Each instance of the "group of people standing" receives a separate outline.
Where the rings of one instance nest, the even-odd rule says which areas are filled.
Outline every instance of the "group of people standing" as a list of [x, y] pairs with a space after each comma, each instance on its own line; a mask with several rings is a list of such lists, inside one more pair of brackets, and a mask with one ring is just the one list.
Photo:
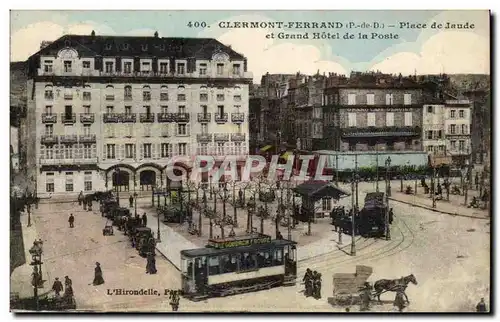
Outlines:
[[321, 298], [321, 284], [322, 280], [321, 278], [321, 274], [316, 271], [311, 271], [308, 267], [304, 276], [303, 281], [305, 285], [305, 289], [304, 293], [306, 297], [312, 296], [317, 300]]
[[60, 281], [58, 277], [56, 277], [52, 287], [52, 291], [56, 292], [55, 293], [56, 298], [61, 298], [61, 292], [65, 291], [62, 297], [64, 299], [72, 299], [74, 295], [72, 287], [72, 280], [67, 276], [65, 276], [64, 287], [63, 286], [62, 282]]

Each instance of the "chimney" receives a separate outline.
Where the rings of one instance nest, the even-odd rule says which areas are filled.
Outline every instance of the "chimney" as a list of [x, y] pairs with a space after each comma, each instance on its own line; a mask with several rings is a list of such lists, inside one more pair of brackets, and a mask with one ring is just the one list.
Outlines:
[[51, 41], [42, 41], [40, 45], [40, 50], [45, 48], [51, 44], [53, 42]]
[[154, 38], [158, 38], [159, 36], [158, 32], [156, 31], [155, 30], [154, 37]]

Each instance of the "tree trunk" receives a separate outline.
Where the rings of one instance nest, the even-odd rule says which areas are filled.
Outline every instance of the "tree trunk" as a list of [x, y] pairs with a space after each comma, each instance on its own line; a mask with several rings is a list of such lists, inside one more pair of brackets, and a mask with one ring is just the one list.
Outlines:
[[234, 227], [238, 227], [238, 223], [237, 210], [236, 204], [234, 204], [234, 216], [233, 223]]
[[279, 231], [279, 218], [280, 220], [279, 216], [276, 216], [275, 221], [275, 235], [277, 238]]
[[202, 212], [201, 210], [197, 211], [199, 212], [199, 216], [198, 231], [198, 236], [202, 237]]
[[310, 237], [311, 233], [311, 213], [309, 210], [308, 217], [308, 233], [307, 233]]
[[213, 224], [212, 219], [210, 219], [209, 226], [209, 238], [212, 239], [213, 237]]
[[225, 234], [224, 227], [223, 225], [220, 226], [221, 234], [221, 238], [224, 239], [225, 238]]
[[265, 218], [261, 217], [261, 220], [260, 227], [261, 225], [260, 230], [261, 234], [263, 234], [264, 230], [264, 219]]

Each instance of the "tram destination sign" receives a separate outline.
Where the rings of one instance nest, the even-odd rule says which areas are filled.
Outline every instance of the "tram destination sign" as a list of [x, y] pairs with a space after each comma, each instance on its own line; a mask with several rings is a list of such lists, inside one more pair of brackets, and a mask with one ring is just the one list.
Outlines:
[[271, 242], [271, 236], [262, 235], [264, 236], [252, 237], [240, 238], [236, 238], [221, 240], [215, 240], [213, 239], [208, 241], [208, 246], [218, 249], [224, 249], [237, 247], [248, 246], [256, 244], [265, 244]]

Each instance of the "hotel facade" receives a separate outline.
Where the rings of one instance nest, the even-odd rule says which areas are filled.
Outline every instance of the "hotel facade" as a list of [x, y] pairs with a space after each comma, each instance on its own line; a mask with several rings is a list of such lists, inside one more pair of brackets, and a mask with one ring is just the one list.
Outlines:
[[[214, 39], [196, 38], [162, 38], [156, 33], [150, 37], [130, 37], [98, 36], [93, 33], [85, 36], [67, 35], [51, 43], [44, 43], [39, 52], [28, 58], [27, 111], [27, 167], [39, 196], [77, 193], [117, 189], [121, 191], [138, 191], [167, 186], [166, 165], [176, 156], [213, 155], [221, 158], [227, 155], [236, 155], [243, 159], [248, 155], [248, 124], [249, 86], [252, 82], [252, 74], [247, 71], [247, 59]], [[181, 166], [188, 170], [193, 165], [186, 161]]]

